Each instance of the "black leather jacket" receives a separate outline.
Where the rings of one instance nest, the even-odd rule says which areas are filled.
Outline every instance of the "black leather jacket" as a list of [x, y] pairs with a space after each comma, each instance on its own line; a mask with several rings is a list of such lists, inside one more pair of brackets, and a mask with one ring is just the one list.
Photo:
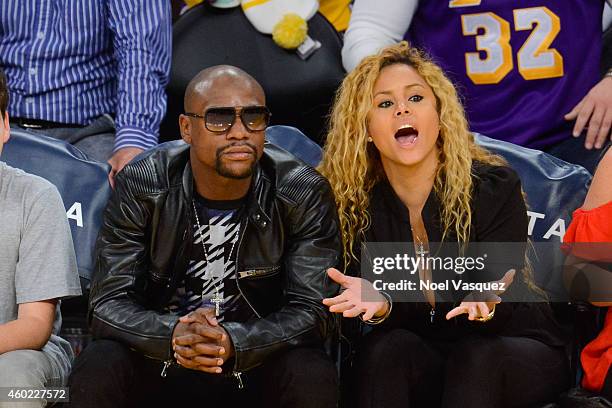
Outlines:
[[[329, 184], [321, 175], [286, 152], [267, 143], [254, 175], [237, 250], [238, 286], [256, 317], [246, 322], [226, 322], [222, 324], [232, 339], [235, 351], [235, 372], [248, 370], [260, 364], [273, 353], [294, 346], [320, 346], [336, 329], [334, 319], [321, 302], [323, 298], [335, 295], [339, 288], [326, 274], [326, 268], [337, 267], [341, 259], [341, 243], [335, 203]], [[94, 337], [118, 340], [148, 357], [168, 362], [172, 360], [171, 337], [179, 316], [163, 311], [186, 272], [192, 243], [191, 206], [193, 186], [188, 146], [177, 141], [154, 150], [127, 166], [117, 175], [115, 190], [105, 211], [103, 223], [96, 245], [96, 267], [91, 291], [89, 316]]]

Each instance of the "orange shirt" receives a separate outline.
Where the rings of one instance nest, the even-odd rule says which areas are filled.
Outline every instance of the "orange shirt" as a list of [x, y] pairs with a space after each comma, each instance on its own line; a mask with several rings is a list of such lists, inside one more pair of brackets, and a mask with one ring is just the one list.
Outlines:
[[[612, 362], [612, 308], [608, 308], [604, 327], [598, 336], [583, 349], [581, 356], [581, 362], [585, 373], [582, 383], [583, 388], [596, 392], [600, 391], [604, 383]], [[603, 242], [612, 243], [612, 201], [599, 207], [589, 210], [578, 209], [573, 214], [573, 218], [564, 238], [564, 243], [583, 242]], [[602, 251], [603, 246], [585, 246], [571, 251], [573, 255], [586, 259], [602, 261], [612, 261], [612, 253], [608, 251]], [[609, 249], [609, 245], [604, 246]]]

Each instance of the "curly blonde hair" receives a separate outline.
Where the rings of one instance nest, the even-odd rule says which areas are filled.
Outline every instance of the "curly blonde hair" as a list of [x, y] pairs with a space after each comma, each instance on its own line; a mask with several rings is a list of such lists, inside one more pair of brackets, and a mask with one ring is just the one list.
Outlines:
[[454, 86], [439, 67], [427, 55], [403, 42], [383, 49], [376, 55], [365, 58], [344, 80], [337, 92], [330, 120], [330, 128], [324, 148], [323, 160], [317, 169], [329, 179], [336, 198], [343, 240], [345, 265], [356, 258], [354, 245], [369, 227], [370, 217], [368, 212], [370, 191], [377, 182], [385, 178], [379, 154], [373, 143], [368, 143], [368, 114], [373, 104], [373, 87], [382, 69], [393, 64], [404, 64], [414, 68], [430, 87], [435, 95], [440, 123], [440, 135], [437, 141], [439, 162], [434, 181], [434, 191], [441, 203], [441, 220], [443, 228], [443, 239], [453, 232], [459, 243], [465, 243], [469, 240], [472, 217], [470, 204], [472, 196], [472, 162], [477, 161], [493, 165], [505, 165], [503, 159], [478, 146], [469, 130], [464, 111]]

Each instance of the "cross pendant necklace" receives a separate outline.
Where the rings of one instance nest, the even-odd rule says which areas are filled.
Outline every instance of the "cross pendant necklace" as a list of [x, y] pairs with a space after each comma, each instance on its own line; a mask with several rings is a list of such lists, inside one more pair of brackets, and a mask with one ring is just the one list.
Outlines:
[[[220, 307], [224, 300], [224, 299], [219, 290], [218, 284], [214, 282], [216, 277], [214, 276], [210, 276], [213, 281], [215, 292], [214, 296], [210, 300], [210, 302], [215, 305], [215, 316], [218, 317], [220, 316]], [[208, 257], [201, 226], [196, 206], [195, 207], [195, 202], [192, 198], [192, 204], [196, 220], [199, 235], [203, 249], [204, 255], [204, 259], [206, 264], [206, 268], [212, 267], [210, 266]], [[231, 258], [234, 248], [236, 240], [234, 240], [231, 247], [229, 257], [228, 259]], [[205, 296], [204, 289], [201, 294], [202, 301], [205, 301]], [[220, 279], [222, 280], [224, 277], [224, 273], [221, 273]], [[209, 228], [210, 231], [210, 225]]]
[[416, 236], [418, 241], [416, 251], [417, 256], [420, 258], [429, 253], [424, 247], [424, 243], [422, 242], [418, 236]]
[[[417, 246], [416, 253], [418, 257], [424, 261], [424, 257], [428, 254], [429, 254], [429, 251], [425, 249], [423, 241], [416, 235], [415, 235], [418, 241]], [[433, 324], [434, 322], [435, 312], [435, 308], [430, 302], [430, 323]], [[431, 302], [431, 298], [427, 300]]]
[[[411, 225], [411, 231], [413, 235], [413, 238], [416, 238], [415, 247], [415, 252], [420, 261], [422, 262], [419, 268], [419, 276], [428, 280], [432, 279], [430, 270], [425, 267], [425, 258], [429, 253], [429, 248], [425, 248], [425, 243], [414, 230]], [[429, 291], [425, 291], [424, 295], [426, 299], [430, 306], [430, 323], [433, 324], [435, 316], [435, 294]]]
[[[215, 306], [215, 316], [218, 317], [220, 316], [220, 305], [223, 301], [223, 297], [220, 294], [217, 287], [215, 285], [215, 294], [212, 298], [211, 301]], [[204, 297], [204, 294], [202, 294], [202, 297]]]

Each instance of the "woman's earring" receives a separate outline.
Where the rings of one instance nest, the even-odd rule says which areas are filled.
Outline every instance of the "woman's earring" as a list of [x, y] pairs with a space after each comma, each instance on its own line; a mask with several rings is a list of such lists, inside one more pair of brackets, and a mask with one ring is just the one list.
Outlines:
[[368, 142], [372, 142], [373, 140], [371, 136], [368, 136], [367, 141]]

